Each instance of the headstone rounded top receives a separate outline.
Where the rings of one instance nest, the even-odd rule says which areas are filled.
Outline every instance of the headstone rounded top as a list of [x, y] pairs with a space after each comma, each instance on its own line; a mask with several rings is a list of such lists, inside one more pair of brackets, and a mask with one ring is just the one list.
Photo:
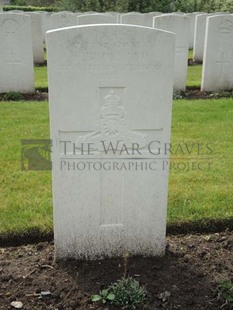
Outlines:
[[120, 32], [120, 27], [127, 29], [141, 29], [141, 31], [146, 30], [148, 31], [148, 29], [152, 32], [157, 32], [163, 34], [167, 34], [167, 36], [174, 37], [175, 39], [175, 34], [174, 32], [161, 29], [154, 28], [137, 25], [129, 24], [118, 24], [112, 23], [114, 24], [93, 24], [83, 25], [73, 26], [65, 28], [54, 29], [46, 32], [47, 36], [51, 36], [54, 33], [66, 31], [68, 30], [73, 31], [83, 29], [81, 28], [85, 29], [89, 28], [94, 30], [94, 27], [98, 27], [101, 28], [101, 27], [109, 29], [110, 32], [112, 28], [119, 29]]
[[[155, 142], [159, 141], [163, 144], [170, 141], [173, 82], [173, 71], [175, 47], [175, 35], [164, 31], [140, 26], [109, 24], [107, 25], [97, 25], [79, 26], [48, 32], [47, 41], [51, 138], [54, 142], [52, 151], [53, 171], [54, 218], [55, 245], [57, 258], [81, 258], [96, 259], [102, 257], [122, 256], [126, 252], [132, 255], [163, 255], [165, 247], [166, 208], [167, 204], [168, 168], [165, 172], [161, 166], [157, 169], [150, 150], [156, 155], [158, 146]], [[91, 152], [85, 152], [88, 145]], [[139, 152], [132, 150], [136, 146]], [[84, 153], [80, 150], [84, 146]], [[63, 148], [67, 143], [67, 149]], [[129, 159], [131, 167], [129, 171]]]

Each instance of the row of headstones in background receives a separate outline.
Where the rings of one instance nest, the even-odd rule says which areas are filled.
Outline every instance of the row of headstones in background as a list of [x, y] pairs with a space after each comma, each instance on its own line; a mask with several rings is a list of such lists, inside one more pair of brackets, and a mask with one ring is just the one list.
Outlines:
[[[177, 36], [176, 45], [175, 73], [174, 82], [175, 82], [174, 87], [176, 89], [184, 90], [186, 82], [187, 63], [188, 47], [188, 27], [187, 18], [181, 15], [171, 14], [156, 16], [160, 13], [142, 14], [130, 14], [125, 14], [121, 16], [121, 22], [127, 24], [135, 24], [140, 25], [144, 22], [144, 26], [149, 26], [148, 20], [149, 21], [157, 20], [161, 22], [155, 25], [158, 28], [171, 31], [175, 31]], [[72, 26], [75, 21], [82, 25], [94, 23], [117, 23], [117, 18], [118, 14], [88, 14], [76, 17], [77, 14], [69, 13], [55, 13], [50, 16], [54, 28], [58, 28]], [[34, 63], [40, 63], [44, 61], [43, 56], [42, 29], [41, 23], [42, 19], [41, 15], [38, 13], [30, 13], [29, 15], [31, 19], [33, 49]], [[2, 14], [7, 16], [8, 19], [14, 13], [6, 13]], [[20, 13], [14, 14], [14, 20], [16, 20], [18, 15], [23, 15]], [[185, 28], [185, 35], [182, 33]]]
[[[116, 23], [136, 25], [148, 27], [152, 27], [176, 33], [176, 46], [175, 61], [174, 84], [174, 89], [179, 90], [185, 90], [186, 86], [187, 66], [188, 55], [189, 39], [189, 18], [182, 14], [163, 14], [156, 12], [152, 13], [144, 14], [136, 13], [120, 14], [120, 21], [118, 16], [114, 16], [109, 14], [93, 14], [81, 15], [77, 17], [77, 21], [78, 25], [97, 24], [101, 24]], [[53, 23], [53, 17], [60, 15], [53, 14], [51, 17], [52, 25]]]
[[[90, 23], [123, 23], [151, 27], [153, 26], [153, 17], [160, 15], [164, 16], [167, 14], [162, 14], [158, 12], [153, 12], [144, 14], [138, 13], [133, 13], [121, 14], [114, 12], [110, 12], [106, 14], [100, 14], [92, 13], [92, 17], [90, 13], [82, 13], [62, 12], [58, 13], [42, 12], [37, 12], [41, 14], [41, 21], [40, 21], [38, 16], [33, 18], [33, 28], [37, 27], [36, 31], [36, 35], [33, 36], [33, 43], [38, 47], [34, 50], [35, 58], [35, 62], [41, 63], [41, 54], [42, 47], [41, 40], [41, 36], [39, 28], [40, 22], [42, 26], [43, 39], [45, 40], [45, 35], [48, 30], [56, 29], [71, 26], [77, 25], [77, 21], [76, 17], [78, 16], [78, 24], [82, 25]], [[190, 23], [189, 28], [189, 48], [193, 47], [194, 28], [193, 24], [194, 18], [197, 13], [191, 13], [189, 14], [185, 14], [188, 18]], [[25, 13], [22, 11], [14, 10], [14, 12], [20, 12]], [[27, 13], [31, 15], [36, 13]], [[179, 14], [182, 16], [183, 14]]]
[[[190, 43], [193, 42], [194, 50], [194, 58], [196, 62], [202, 62], [204, 50], [205, 32], [206, 19], [210, 16], [215, 16], [220, 13], [208, 14], [201, 14], [197, 12], [189, 14], [162, 14], [155, 12], [153, 13], [146, 14], [134, 13], [124, 14], [116, 16], [118, 17], [105, 14], [82, 15], [78, 16], [78, 24], [80, 25], [104, 23], [115, 23], [119, 22], [125, 24], [131, 24], [151, 27], [151, 22], [153, 27], [173, 32], [176, 34], [176, 45], [175, 64], [174, 85], [174, 89], [181, 90], [185, 90], [186, 86], [187, 67], [188, 49], [192, 44]], [[224, 90], [224, 85], [222, 86]]]
[[46, 24], [43, 31], [44, 35], [47, 30], [48, 30], [66, 27], [73, 26], [77, 25], [76, 17], [78, 17], [78, 24], [81, 25], [98, 23], [118, 23], [131, 24], [149, 27], [153, 27], [153, 16], [163, 15], [159, 12], [154, 12], [142, 14], [137, 12], [131, 13], [121, 14], [116, 12], [100, 13], [92, 12], [91, 14], [86, 12], [87, 13], [77, 13], [67, 12], [53, 13], [53, 14], [46, 12], [43, 16], [42, 20], [46, 20], [44, 24]]
[[[185, 90], [187, 70], [188, 42], [191, 34], [188, 32], [190, 19], [184, 14], [162, 14], [155, 12], [147, 14], [134, 13], [122, 14], [121, 17], [118, 13], [98, 14], [74, 14], [70, 12], [62, 13], [55, 13], [51, 15], [51, 19], [48, 28], [51, 28], [51, 20], [53, 20], [53, 24], [55, 28], [71, 26], [77, 21], [81, 25], [96, 23], [117, 23], [117, 21], [124, 23], [140, 25], [144, 23], [144, 26], [149, 26], [149, 22], [153, 21], [152, 26], [158, 28], [169, 31], [176, 33], [175, 73], [174, 78], [174, 88], [180, 90]], [[31, 19], [33, 54], [34, 63], [43, 63], [44, 61], [43, 49], [42, 20], [48, 14], [43, 12], [43, 14], [37, 13], [27, 13]], [[205, 27], [207, 18], [211, 16], [216, 16], [216, 14], [202, 14], [194, 13], [196, 21], [194, 47], [194, 57], [196, 61], [201, 61], [203, 57], [205, 36]], [[203, 73], [207, 70], [208, 66], [203, 66], [202, 90], [207, 90], [205, 85], [207, 85], [206, 80], [210, 78], [210, 75]], [[217, 54], [218, 49], [215, 50], [207, 49], [208, 51], [205, 58], [205, 62], [209, 61], [213, 52]], [[231, 54], [231, 50], [228, 45], [222, 53], [224, 55]], [[227, 68], [226, 63], [221, 62], [222, 66]], [[229, 14], [221, 14], [228, 18]], [[226, 72], [221, 67], [221, 72]], [[10, 34], [10, 30], [8, 30], [8, 37]], [[4, 13], [9, 17], [9, 13]], [[197, 57], [199, 51], [200, 58]], [[223, 85], [223, 89], [228, 88]], [[13, 67], [13, 60], [11, 64]], [[14, 20], [12, 22], [14, 25]]]

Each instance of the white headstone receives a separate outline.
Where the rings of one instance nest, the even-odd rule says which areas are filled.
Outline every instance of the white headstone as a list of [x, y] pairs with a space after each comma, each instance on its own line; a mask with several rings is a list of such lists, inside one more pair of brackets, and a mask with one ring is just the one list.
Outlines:
[[205, 44], [203, 64], [202, 79], [201, 89], [204, 91], [233, 90], [233, 15], [223, 15], [219, 16], [207, 17], [206, 39]]
[[45, 12], [43, 13], [42, 14], [42, 26], [43, 40], [45, 43], [46, 39], [46, 32], [50, 30], [51, 30], [51, 18], [52, 12]]
[[57, 258], [75, 257], [93, 259], [106, 256], [121, 256], [126, 252], [133, 255], [164, 255], [165, 245], [166, 215], [168, 183], [168, 170], [163, 168], [163, 156], [158, 149], [165, 143], [170, 141], [173, 70], [175, 43], [174, 34], [144, 27], [121, 25], [90, 25], [48, 32], [47, 38], [48, 48], [49, 95], [50, 105], [51, 137], [53, 141], [53, 187], [55, 248]]
[[83, 15], [83, 13], [81, 12], [76, 12], [74, 13], [77, 17]]
[[12, 91], [24, 93], [29, 93], [34, 92], [34, 75], [33, 64], [32, 43], [31, 24], [30, 17], [25, 14], [7, 13], [0, 13], [0, 40], [1, 44], [0, 71], [0, 92], [8, 92]]
[[40, 13], [28, 12], [27, 15], [29, 15], [31, 19], [32, 40], [33, 52], [33, 57], [34, 63], [39, 64], [45, 63], [44, 62], [44, 53], [43, 42], [42, 23], [42, 16]]
[[205, 38], [206, 21], [207, 17], [212, 16], [211, 14], [207, 14], [203, 13], [205, 14], [196, 15], [195, 22], [194, 40], [193, 49], [193, 59], [198, 63], [202, 63], [203, 59], [204, 44]]
[[108, 11], [105, 13], [110, 14], [116, 18], [117, 23], [120, 23], [120, 18], [121, 14], [117, 12], [112, 11]]
[[194, 39], [195, 25], [195, 21], [196, 15], [199, 15], [203, 13], [200, 12], [195, 12], [191, 13], [188, 13], [185, 15], [189, 17], [189, 49], [193, 49]]
[[206, 28], [206, 22], [208, 17], [213, 16], [219, 15], [223, 15], [227, 14], [223, 12], [221, 13], [217, 13], [201, 14], [196, 16], [195, 21], [194, 43], [193, 57], [195, 62], [200, 63], [202, 63], [203, 59], [204, 49], [205, 38]]
[[153, 15], [145, 13], [146, 14], [131, 13], [127, 13], [129, 14], [122, 14], [120, 17], [120, 23], [123, 24], [140, 25], [138, 26], [152, 27], [153, 25]]
[[80, 25], [97, 24], [112, 24], [117, 23], [117, 17], [115, 17], [109, 14], [89, 14], [91, 15], [86, 14], [77, 17], [77, 24]]
[[176, 33], [176, 44], [175, 61], [174, 84], [174, 89], [179, 90], [185, 90], [186, 88], [187, 65], [188, 59], [188, 51], [189, 29], [189, 22], [188, 17], [184, 16], [181, 14], [167, 14], [154, 17], [153, 21], [154, 28], [157, 28]]
[[54, 13], [51, 15], [50, 24], [51, 29], [56, 29], [73, 26], [77, 25], [77, 16], [71, 12], [60, 12], [58, 13]]

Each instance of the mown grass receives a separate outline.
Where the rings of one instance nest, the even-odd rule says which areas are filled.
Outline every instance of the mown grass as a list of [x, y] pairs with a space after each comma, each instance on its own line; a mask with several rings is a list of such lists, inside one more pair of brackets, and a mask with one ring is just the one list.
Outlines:
[[203, 65], [194, 65], [192, 66], [188, 66], [187, 75], [186, 85], [189, 87], [195, 87], [200, 88], [201, 84], [202, 66]]
[[48, 84], [47, 71], [47, 67], [45, 66], [35, 66], [34, 69], [35, 84], [35, 88], [37, 89], [41, 89], [48, 88]]
[[[211, 160], [203, 160], [206, 155], [198, 155], [195, 148], [190, 156], [184, 156], [179, 152], [171, 156], [172, 168], [170, 172], [169, 193], [168, 224], [174, 224], [182, 222], [199, 221], [205, 219], [226, 219], [233, 216], [233, 170], [232, 159], [233, 147], [232, 143], [233, 125], [232, 119], [233, 113], [233, 101], [229, 99], [219, 99], [217, 100], [199, 100], [193, 101], [179, 100], [174, 102], [173, 109], [172, 136], [172, 146], [176, 146], [186, 142], [189, 147], [194, 143], [209, 144], [214, 153], [208, 156]], [[52, 231], [52, 204], [51, 181], [51, 171], [21, 171], [20, 139], [45, 139], [49, 137], [49, 129], [48, 106], [47, 102], [5, 102], [0, 104], [1, 124], [0, 147], [1, 151], [0, 164], [0, 180], [1, 184], [0, 199], [0, 235], [11, 233], [24, 233], [37, 228], [40, 232]], [[212, 162], [211, 169], [184, 171], [173, 166], [181, 161], [186, 162], [204, 163]], [[186, 159], [177, 160], [178, 156]], [[191, 155], [194, 159], [190, 161]]]
[[[183, 156], [181, 151], [176, 155], [171, 155], [173, 167], [170, 174], [168, 220], [170, 222], [182, 222], [209, 219], [225, 219], [233, 216], [233, 169], [232, 160], [233, 146], [232, 142], [233, 130], [233, 99], [212, 100], [203, 100], [189, 101], [181, 100], [174, 102], [173, 109], [172, 136], [172, 144], [176, 145], [183, 142], [187, 143], [189, 147], [194, 143], [196, 143], [193, 151], [190, 156]], [[188, 159], [183, 161], [187, 164], [194, 161], [194, 168], [190, 171], [185, 171], [177, 170], [177, 162], [182, 162], [174, 159], [180, 156]], [[202, 143], [203, 149], [199, 152], [208, 154], [198, 155], [196, 148], [198, 143]], [[212, 155], [206, 148], [207, 143], [211, 149]], [[195, 169], [199, 162], [202, 170]], [[208, 169], [208, 163], [210, 163], [210, 169]], [[194, 158], [192, 161], [188, 158]]]
[[[191, 87], [195, 87], [200, 88], [201, 84], [202, 66], [203, 65], [194, 65], [192, 66], [188, 66], [187, 74], [186, 85], [186, 86]], [[188, 55], [188, 59], [193, 59], [193, 49], [190, 49]]]
[[21, 156], [20, 151], [21, 143], [21, 139], [44, 139], [49, 138], [48, 121], [48, 106], [47, 102], [6, 102], [0, 104], [1, 117], [0, 120], [0, 131], [1, 129], [0, 142], [1, 153], [0, 162], [0, 181], [1, 185], [0, 200], [0, 234], [6, 233], [19, 232], [26, 232], [33, 228], [37, 228], [41, 231], [46, 231], [52, 228], [52, 211], [51, 188], [51, 173], [48, 171], [21, 171]]
[[188, 53], [188, 59], [192, 59], [193, 57], [193, 49], [190, 49]]

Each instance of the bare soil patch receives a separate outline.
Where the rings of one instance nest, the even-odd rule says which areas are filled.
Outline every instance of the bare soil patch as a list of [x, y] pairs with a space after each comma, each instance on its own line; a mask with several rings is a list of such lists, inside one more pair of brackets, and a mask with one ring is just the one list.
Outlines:
[[[119, 309], [110, 305], [94, 304], [90, 302], [90, 295], [97, 293], [122, 277], [125, 269], [123, 258], [107, 259], [100, 261], [77, 261], [73, 260], [58, 262], [54, 262], [54, 247], [52, 242], [41, 242], [36, 244], [16, 247], [0, 248], [0, 310], [12, 309], [11, 301], [21, 301], [24, 309], [32, 310], [53, 309], [62, 309], [69, 310], [78, 309], [82, 310], [99, 309]], [[220, 298], [217, 283], [221, 280], [233, 280], [233, 233], [227, 231], [220, 233], [201, 235], [168, 236], [166, 254], [163, 258], [149, 258], [137, 257], [129, 258], [127, 267], [129, 275], [135, 278], [146, 287], [148, 294], [148, 303], [139, 309], [174, 309], [189, 310], [208, 309], [215, 310], [224, 309], [233, 309]]]

